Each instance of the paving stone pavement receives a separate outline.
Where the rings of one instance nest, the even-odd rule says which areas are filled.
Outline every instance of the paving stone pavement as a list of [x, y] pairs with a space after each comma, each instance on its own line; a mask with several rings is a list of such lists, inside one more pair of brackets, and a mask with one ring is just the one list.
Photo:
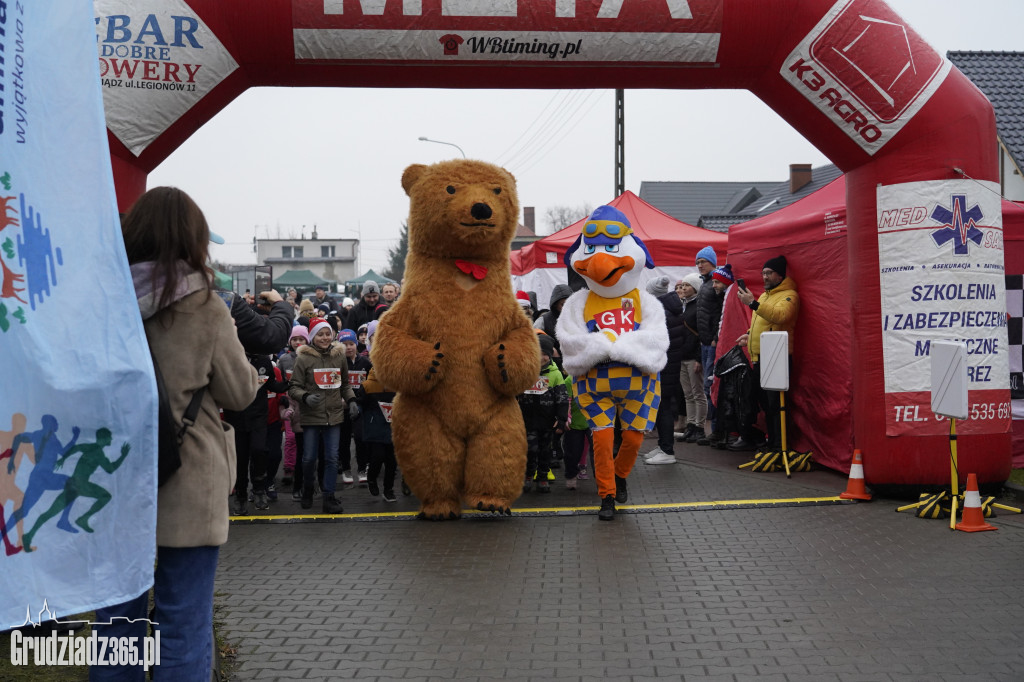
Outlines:
[[[1024, 518], [999, 512], [996, 533], [951, 532], [945, 520], [925, 520], [894, 511], [900, 501], [877, 499], [871, 503], [619, 514], [612, 523], [599, 522], [594, 514], [466, 518], [457, 522], [431, 523], [402, 519], [327, 523], [234, 524], [220, 559], [216, 594], [223, 635], [239, 649], [233, 680], [622, 680], [895, 681], [1024, 680]], [[678, 444], [676, 465], [650, 466], [639, 460], [630, 479], [630, 504], [834, 496], [846, 489], [846, 477], [826, 470], [792, 474], [737, 471], [746, 456]], [[525, 494], [514, 508], [596, 506], [593, 480], [572, 493], [558, 480], [550, 495]], [[347, 514], [415, 510], [413, 498], [387, 505], [357, 486], [340, 492]], [[283, 493], [271, 513], [298, 513], [298, 505]]]

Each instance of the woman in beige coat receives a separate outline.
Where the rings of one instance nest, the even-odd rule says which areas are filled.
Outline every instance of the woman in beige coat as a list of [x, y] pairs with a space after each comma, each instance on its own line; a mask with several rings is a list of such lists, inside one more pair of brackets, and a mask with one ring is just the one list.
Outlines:
[[[258, 387], [256, 371], [247, 360], [227, 305], [211, 291], [212, 274], [206, 265], [210, 232], [202, 212], [189, 196], [177, 188], [157, 187], [142, 196], [123, 220], [122, 231], [140, 310], [152, 352], [161, 369], [172, 413], [179, 422], [194, 392], [206, 387], [195, 423], [186, 432], [180, 447], [181, 466], [158, 491], [157, 532], [157, 562], [154, 582], [155, 622], [161, 634], [160, 664], [154, 671], [154, 679], [209, 679], [211, 666], [213, 589], [219, 546], [228, 540], [228, 500], [235, 474], [235, 453], [232, 429], [219, 418], [219, 408], [242, 410], [254, 400]], [[110, 618], [146, 619], [148, 606], [148, 592], [131, 601], [97, 611], [97, 622], [109, 622]], [[144, 679], [145, 672], [140, 668], [93, 667], [89, 679]], [[100, 635], [144, 637], [146, 622], [97, 626]]]

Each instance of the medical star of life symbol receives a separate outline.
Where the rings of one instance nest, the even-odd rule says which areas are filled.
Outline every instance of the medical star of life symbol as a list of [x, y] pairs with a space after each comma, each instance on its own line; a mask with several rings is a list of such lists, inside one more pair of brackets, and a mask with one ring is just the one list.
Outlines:
[[930, 217], [944, 225], [931, 233], [937, 246], [942, 246], [952, 240], [954, 244], [954, 255], [969, 255], [969, 241], [973, 241], [976, 245], [981, 245], [983, 238], [983, 232], [976, 226], [985, 216], [977, 204], [966, 210], [967, 200], [966, 195], [952, 195], [952, 211], [941, 205], [936, 205]]

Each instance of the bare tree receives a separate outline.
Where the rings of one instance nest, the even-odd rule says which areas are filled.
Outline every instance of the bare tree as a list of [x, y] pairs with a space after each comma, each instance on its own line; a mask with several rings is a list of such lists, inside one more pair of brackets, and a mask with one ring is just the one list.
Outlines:
[[572, 207], [563, 205], [559, 205], [547, 208], [545, 212], [545, 222], [551, 233], [560, 230], [589, 215], [592, 209], [588, 204], [582, 204], [576, 207]]

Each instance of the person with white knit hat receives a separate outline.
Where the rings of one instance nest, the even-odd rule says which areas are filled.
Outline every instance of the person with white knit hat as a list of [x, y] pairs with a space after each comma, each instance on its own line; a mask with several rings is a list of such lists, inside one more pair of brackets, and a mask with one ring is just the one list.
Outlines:
[[304, 435], [302, 459], [303, 485], [301, 492], [301, 508], [311, 508], [319, 442], [324, 444], [325, 469], [323, 483], [323, 512], [327, 514], [339, 514], [343, 511], [341, 502], [335, 496], [338, 471], [339, 445], [342, 425], [349, 401], [354, 400], [354, 392], [348, 381], [348, 365], [343, 344], [335, 342], [335, 332], [326, 320], [319, 319], [311, 322], [309, 333], [310, 344], [299, 348], [288, 390], [289, 398], [301, 404], [301, 424]]
[[682, 298], [683, 311], [682, 315], [685, 331], [681, 352], [680, 383], [686, 409], [686, 424], [681, 441], [695, 443], [704, 433], [707, 408], [707, 400], [703, 389], [704, 375], [701, 360], [701, 346], [697, 328], [698, 308], [698, 292], [702, 284], [702, 277], [694, 272], [683, 277]]

